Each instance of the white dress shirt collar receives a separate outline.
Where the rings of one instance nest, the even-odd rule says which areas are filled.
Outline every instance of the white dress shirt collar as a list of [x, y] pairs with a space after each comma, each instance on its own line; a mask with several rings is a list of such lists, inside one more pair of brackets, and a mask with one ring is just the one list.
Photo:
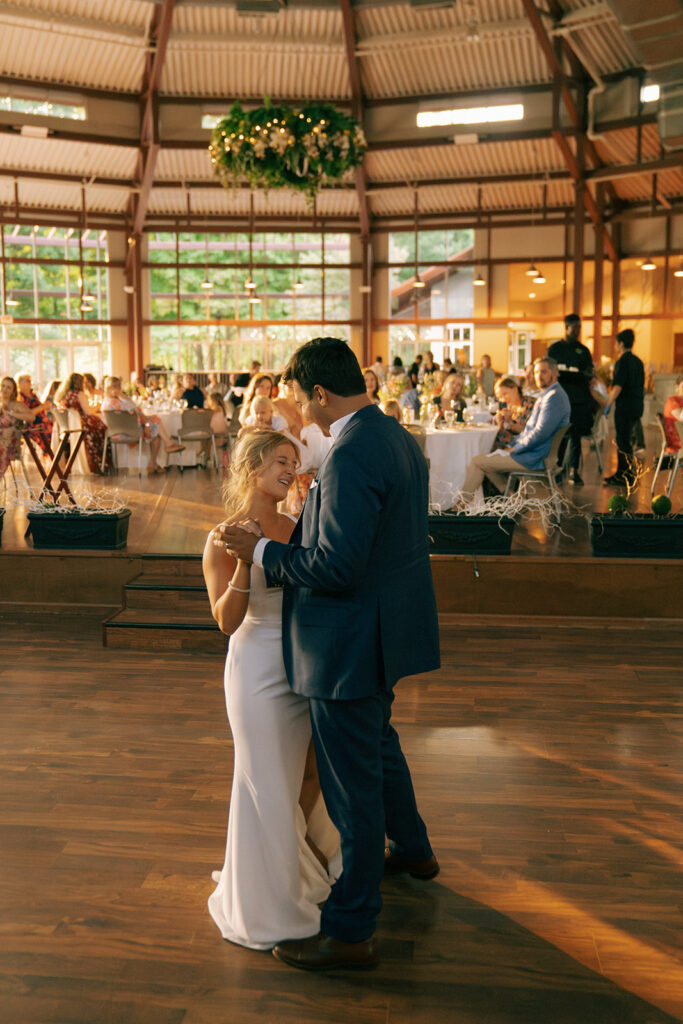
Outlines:
[[329, 428], [333, 443], [337, 440], [342, 431], [346, 425], [357, 412], [358, 410], [354, 411], [340, 418], [332, 423]]

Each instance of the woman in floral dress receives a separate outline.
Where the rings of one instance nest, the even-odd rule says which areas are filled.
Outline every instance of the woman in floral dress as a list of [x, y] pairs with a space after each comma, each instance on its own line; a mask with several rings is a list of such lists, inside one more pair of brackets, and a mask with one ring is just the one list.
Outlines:
[[[84, 393], [83, 376], [77, 373], [72, 373], [66, 380], [56, 395], [57, 404], [64, 410], [74, 409], [78, 411], [84, 432], [83, 440], [90, 472], [96, 474], [101, 474], [101, 467], [106, 426], [102, 420], [96, 415], [90, 406]], [[107, 453], [106, 469], [111, 469], [111, 448]]]
[[10, 377], [4, 377], [0, 383], [0, 477], [4, 477], [11, 461], [18, 457], [19, 453], [21, 437], [20, 427], [21, 423], [32, 423], [36, 415], [18, 401], [18, 390], [15, 380]]

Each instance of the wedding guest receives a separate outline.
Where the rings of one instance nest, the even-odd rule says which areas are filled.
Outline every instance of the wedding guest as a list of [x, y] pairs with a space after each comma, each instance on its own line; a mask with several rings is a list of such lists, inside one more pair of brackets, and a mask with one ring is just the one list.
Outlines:
[[478, 390], [482, 391], [488, 398], [493, 397], [495, 384], [496, 374], [492, 367], [491, 355], [485, 354], [481, 358], [481, 362], [476, 374]]
[[440, 369], [439, 363], [434, 362], [433, 352], [429, 351], [425, 351], [424, 358], [419, 369], [418, 374], [420, 380], [424, 379], [425, 376], [433, 374]]
[[402, 423], [402, 416], [400, 404], [396, 399], [388, 399], [383, 406], [383, 411], [385, 414], [394, 418], [400, 423]]
[[616, 335], [616, 349], [617, 359], [614, 370], [613, 384], [609, 397], [610, 405], [605, 407], [605, 413], [614, 405], [615, 442], [617, 449], [617, 468], [615, 473], [603, 480], [606, 485], [634, 484], [638, 474], [638, 464], [633, 454], [632, 435], [636, 422], [640, 420], [644, 407], [644, 364], [632, 351], [635, 339], [634, 332], [627, 327]]
[[392, 366], [390, 372], [390, 376], [394, 378], [400, 378], [404, 376], [406, 371], [403, 362], [399, 356], [396, 356], [392, 362]]
[[406, 377], [408, 387], [399, 395], [399, 402], [401, 409], [411, 409], [419, 418], [420, 410], [420, 402], [417, 387], [418, 383], [417, 374], [412, 371]]
[[219, 390], [207, 396], [207, 408], [212, 411], [210, 426], [217, 450], [221, 451], [223, 468], [227, 468], [229, 464], [230, 440], [229, 432], [230, 428], [229, 420], [234, 413], [234, 407], [230, 407], [231, 411], [230, 415]]
[[228, 384], [228, 388], [224, 395], [224, 402], [232, 404], [237, 410], [243, 403], [245, 391], [249, 384], [249, 375], [236, 373], [229, 373]]
[[278, 397], [274, 399], [271, 397], [277, 414], [283, 417], [286, 422], [286, 429], [291, 436], [298, 438], [304, 425], [304, 421], [300, 410], [294, 398], [292, 383], [288, 381], [279, 383]]
[[239, 417], [240, 423], [245, 424], [252, 411], [251, 407], [253, 399], [258, 396], [262, 396], [272, 400], [274, 385], [272, 375], [265, 373], [256, 373], [251, 379], [244, 395], [244, 400], [240, 408]]
[[498, 379], [495, 385], [495, 395], [501, 405], [494, 418], [499, 428], [493, 444], [493, 450], [507, 448], [514, 443], [515, 437], [522, 432], [527, 423], [536, 400], [533, 396], [524, 394], [518, 380], [510, 376]]
[[[249, 408], [249, 415], [244, 418], [243, 427], [251, 428], [255, 427], [282, 430], [286, 428], [286, 424], [283, 423], [283, 418], [277, 415], [272, 400], [264, 395], [256, 395], [251, 402]], [[274, 423], [278, 423], [277, 428]]]
[[85, 395], [92, 410], [99, 412], [104, 392], [98, 389], [96, 379], [92, 373], [83, 373], [83, 387]]
[[[547, 354], [557, 362], [559, 367], [559, 382], [567, 394], [571, 407], [571, 422], [568, 434], [571, 451], [570, 481], [579, 487], [584, 483], [579, 472], [581, 456], [581, 438], [591, 433], [593, 424], [595, 406], [591, 395], [590, 386], [594, 371], [591, 351], [580, 342], [581, 320], [577, 314], [572, 313], [565, 317], [565, 337], [549, 346]], [[558, 462], [562, 464], [566, 445], [564, 441], [558, 456]]]
[[171, 398], [173, 401], [177, 401], [181, 400], [185, 389], [184, 376], [181, 374], [175, 374], [171, 390]]
[[262, 367], [262, 363], [256, 359], [251, 361], [249, 373], [250, 377], [252, 377], [260, 373]]
[[[299, 439], [295, 439], [299, 458], [299, 465], [296, 472], [296, 479], [290, 487], [286, 501], [286, 511], [290, 514], [298, 517], [302, 509], [312, 482], [332, 445], [332, 438], [325, 436], [319, 426], [304, 416]], [[285, 436], [292, 440], [292, 435], [287, 431], [283, 431]]]
[[158, 454], [162, 440], [166, 451], [169, 454], [185, 450], [183, 446], [173, 441], [166, 431], [160, 418], [154, 415], [146, 416], [133, 400], [125, 395], [122, 388], [122, 383], [119, 377], [112, 376], [109, 379], [105, 396], [102, 402], [102, 412], [113, 411], [123, 411], [135, 415], [138, 421], [143, 428], [145, 440], [150, 441], [150, 451], [148, 465], [148, 473], [161, 473], [165, 472], [164, 468], [157, 465]]
[[138, 397], [142, 399], [146, 398], [147, 393], [143, 382], [137, 372], [132, 372], [131, 377], [130, 384], [127, 390], [129, 395], [132, 397]]
[[51, 400], [41, 402], [33, 389], [30, 374], [22, 374], [17, 378], [18, 392], [18, 400], [34, 413], [34, 419], [29, 429], [31, 436], [41, 448], [44, 454], [51, 457], [52, 453], [50, 444], [52, 431], [52, 424], [48, 415], [51, 404]]
[[455, 372], [455, 368], [451, 359], [447, 357], [443, 359], [443, 371], [448, 374]]
[[205, 400], [204, 393], [197, 383], [195, 375], [191, 373], [185, 373], [183, 380], [185, 388], [182, 394], [181, 399], [187, 403], [187, 408], [203, 409]]
[[207, 399], [211, 394], [220, 393], [222, 394], [223, 390], [223, 386], [217, 373], [209, 371], [207, 383], [202, 389]]
[[11, 461], [18, 457], [20, 449], [21, 435], [21, 425], [34, 423], [35, 415], [33, 410], [28, 409], [24, 403], [19, 401], [17, 385], [14, 379], [10, 377], [4, 377], [0, 383], [0, 477], [3, 477]]
[[373, 369], [369, 368], [364, 371], [364, 377], [366, 388], [367, 397], [376, 405], [380, 404], [379, 393], [380, 383]]
[[558, 368], [556, 362], [548, 356], [535, 361], [535, 376], [537, 386], [542, 392], [533, 409], [525, 427], [510, 447], [484, 455], [477, 456], [471, 461], [461, 493], [462, 501], [468, 504], [473, 503], [476, 493], [486, 477], [501, 493], [505, 488], [508, 474], [516, 470], [537, 470], [542, 468], [551, 446], [553, 437], [558, 429], [569, 424], [570, 406], [568, 397], [558, 381]]
[[381, 355], [377, 355], [374, 362], [370, 368], [375, 374], [381, 384], [386, 380], [387, 375], [387, 371]]
[[525, 368], [524, 373], [524, 377], [522, 385], [523, 394], [530, 395], [536, 399], [540, 393], [536, 387], [534, 372], [534, 363], [530, 362]]
[[434, 402], [440, 409], [439, 418], [443, 420], [447, 412], [453, 411], [456, 422], [463, 422], [463, 413], [467, 406], [463, 393], [464, 383], [464, 376], [457, 371], [447, 376], [442, 388], [441, 393], [434, 398]]
[[666, 399], [663, 412], [665, 433], [667, 442], [666, 451], [672, 454], [677, 453], [681, 447], [681, 441], [675, 422], [683, 422], [683, 374], [676, 378], [674, 394]]
[[[56, 404], [65, 410], [73, 409], [77, 410], [84, 433], [83, 440], [87, 460], [90, 472], [99, 475], [103, 472], [101, 468], [106, 425], [89, 404], [83, 388], [83, 375], [73, 372], [65, 381], [55, 396]], [[106, 468], [111, 469], [111, 448], [108, 449], [106, 463]]]

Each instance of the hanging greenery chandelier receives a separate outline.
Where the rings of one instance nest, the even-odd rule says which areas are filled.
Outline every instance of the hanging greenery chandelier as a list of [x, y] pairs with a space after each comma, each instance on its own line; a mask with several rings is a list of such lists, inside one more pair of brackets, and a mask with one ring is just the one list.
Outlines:
[[233, 190], [245, 178], [253, 188], [289, 188], [306, 193], [311, 203], [321, 186], [346, 184], [352, 173], [362, 162], [367, 145], [363, 130], [355, 119], [328, 104], [308, 103], [295, 108], [283, 105], [272, 106], [266, 98], [263, 107], [245, 111], [237, 101], [226, 117], [221, 119], [213, 130], [209, 150], [214, 170], [226, 188]]

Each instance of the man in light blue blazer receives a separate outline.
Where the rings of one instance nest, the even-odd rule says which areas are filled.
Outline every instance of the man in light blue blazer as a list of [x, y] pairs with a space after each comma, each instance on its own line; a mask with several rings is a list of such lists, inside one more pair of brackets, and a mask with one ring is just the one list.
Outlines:
[[534, 361], [535, 382], [541, 393], [534, 406], [527, 424], [511, 447], [476, 457], [470, 463], [460, 497], [467, 502], [471, 502], [486, 476], [500, 492], [504, 491], [509, 473], [525, 469], [538, 470], [542, 469], [551, 446], [553, 436], [558, 429], [569, 424], [571, 407], [566, 393], [558, 382], [558, 365], [553, 358], [545, 356]]
[[297, 350], [285, 373], [303, 413], [335, 441], [312, 484], [302, 514], [288, 545], [256, 537], [236, 527], [224, 527], [225, 542], [238, 556], [263, 566], [268, 586], [283, 586], [283, 652], [287, 676], [293, 691], [308, 697], [321, 788], [330, 817], [340, 832], [343, 869], [321, 913], [321, 933], [306, 939], [281, 942], [273, 951], [277, 958], [293, 966], [314, 971], [338, 967], [372, 967], [379, 960], [374, 933], [381, 905], [380, 882], [385, 872], [405, 871], [425, 881], [440, 871], [417, 808], [410, 773], [390, 720], [394, 684], [402, 677], [439, 668], [438, 624], [428, 548], [428, 466], [415, 440], [394, 418], [384, 415], [367, 397], [363, 375], [351, 348], [339, 339], [319, 338]]

